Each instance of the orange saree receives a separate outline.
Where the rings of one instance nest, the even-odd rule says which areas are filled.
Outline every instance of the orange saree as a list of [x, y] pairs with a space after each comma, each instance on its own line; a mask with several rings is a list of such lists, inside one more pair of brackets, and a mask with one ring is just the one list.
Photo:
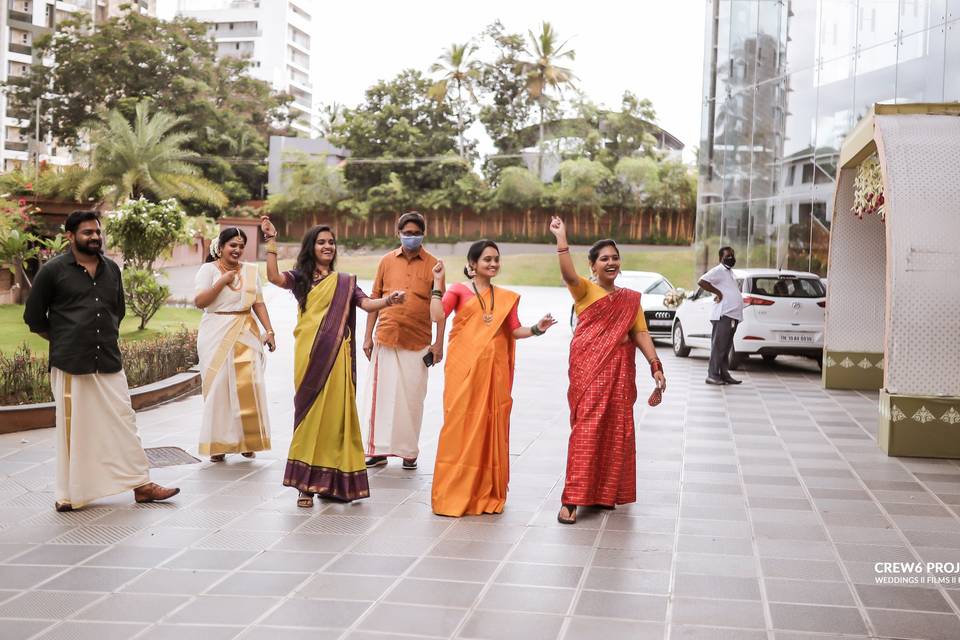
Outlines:
[[[509, 431], [512, 402], [511, 394], [514, 368], [515, 341], [507, 319], [519, 301], [519, 294], [496, 287], [495, 292], [496, 302], [492, 322], [486, 323], [478, 300], [474, 297], [463, 302], [456, 312], [448, 345], [445, 369], [444, 422], [439, 439], [432, 489], [432, 506], [435, 514], [458, 517], [467, 514], [500, 513], [504, 509], [509, 478]], [[483, 294], [489, 308], [490, 292]]]

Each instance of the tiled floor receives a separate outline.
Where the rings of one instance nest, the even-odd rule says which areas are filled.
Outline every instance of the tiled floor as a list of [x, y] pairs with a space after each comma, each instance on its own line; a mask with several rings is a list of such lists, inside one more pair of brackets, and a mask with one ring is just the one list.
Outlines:
[[[279, 484], [291, 422], [290, 350], [293, 304], [279, 291], [267, 295], [282, 348], [270, 357], [269, 379], [275, 450], [250, 461], [233, 456], [224, 464], [203, 463], [154, 471], [155, 480], [180, 485], [184, 492], [169, 504], [136, 506], [127, 494], [68, 515], [52, 512], [53, 448], [50, 430], [0, 436], [0, 638], [191, 640], [337, 638], [373, 640], [422, 637], [510, 640], [595, 639], [798, 640], [818, 637], [960, 639], [960, 585], [878, 585], [875, 562], [960, 561], [960, 467], [951, 461], [889, 459], [875, 445], [876, 396], [823, 390], [814, 367], [800, 360], [748, 364], [741, 387], [705, 387], [703, 354], [676, 360], [662, 347], [670, 388], [661, 408], [638, 404], [638, 503], [611, 511], [584, 511], [576, 527], [562, 527], [555, 520], [562, 485], [567, 429], [565, 390], [567, 329], [560, 325], [544, 337], [519, 345], [512, 430], [510, 499], [503, 515], [455, 519], [433, 516], [429, 499], [432, 459], [440, 423], [441, 371], [432, 372], [420, 470], [406, 473], [393, 464], [371, 475], [372, 498], [350, 505], [322, 503], [308, 511], [295, 507], [295, 493]], [[201, 400], [194, 397], [139, 414], [140, 431], [146, 446], [176, 445], [195, 450]], [[547, 310], [565, 318], [570, 305], [563, 290], [527, 289], [521, 302], [521, 318], [528, 323]], [[651, 383], [641, 374], [641, 398]]]

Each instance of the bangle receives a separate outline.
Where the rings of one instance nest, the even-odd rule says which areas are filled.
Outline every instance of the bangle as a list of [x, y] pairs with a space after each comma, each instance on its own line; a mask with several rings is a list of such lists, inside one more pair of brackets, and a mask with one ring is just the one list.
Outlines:
[[531, 333], [535, 336], [539, 336], [543, 335], [544, 331], [540, 330], [537, 324], [530, 326]]
[[442, 299], [444, 293], [439, 290], [434, 290], [430, 293], [433, 298]]
[[658, 372], [663, 373], [663, 368], [661, 360], [658, 358], [653, 359], [655, 360], [650, 361], [651, 375], [653, 375]]
[[266, 332], [266, 335], [275, 335], [275, 332], [272, 330], [270, 330]]
[[557, 251], [558, 254], [567, 253], [569, 252], [569, 247], [566, 247], [560, 248], [558, 246]]
[[277, 237], [276, 234], [268, 236], [269, 235], [264, 234], [264, 238], [266, 241], [270, 241], [275, 239]]

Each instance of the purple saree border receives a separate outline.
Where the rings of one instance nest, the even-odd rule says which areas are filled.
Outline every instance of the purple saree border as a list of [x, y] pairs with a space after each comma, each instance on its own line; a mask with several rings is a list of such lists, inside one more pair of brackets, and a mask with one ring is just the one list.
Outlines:
[[332, 498], [342, 501], [352, 501], [357, 499], [369, 497], [370, 493], [367, 473], [366, 469], [353, 472], [347, 472], [332, 468], [313, 466], [301, 461], [288, 459], [285, 469], [283, 485], [294, 487], [305, 493], [311, 493], [326, 498]]

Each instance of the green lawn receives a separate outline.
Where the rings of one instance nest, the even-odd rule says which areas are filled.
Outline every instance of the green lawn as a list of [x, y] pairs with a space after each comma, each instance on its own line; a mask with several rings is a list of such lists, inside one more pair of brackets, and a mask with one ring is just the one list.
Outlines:
[[[179, 328], [182, 324], [192, 328], [198, 327], [202, 312], [194, 308], [164, 307], [148, 322], [148, 328], [142, 331], [138, 330], [139, 318], [128, 315], [121, 324], [121, 338], [125, 340], [140, 340], [153, 337], [164, 331]], [[23, 305], [0, 305], [0, 352], [12, 353], [22, 342], [27, 342], [32, 351], [43, 352], [47, 351], [47, 342], [29, 331], [22, 320], [23, 312]]]
[[[625, 251], [622, 256], [624, 270], [654, 271], [663, 274], [676, 286], [690, 289], [695, 283], [694, 255], [691, 246], [650, 251]], [[496, 282], [501, 285], [562, 286], [555, 253], [509, 255], [504, 258], [502, 271]], [[380, 255], [365, 256], [344, 256], [338, 259], [337, 270], [356, 274], [360, 279], [373, 280]], [[444, 257], [450, 282], [460, 281], [465, 258]], [[573, 250], [573, 258], [578, 270], [582, 275], [587, 275], [589, 269], [585, 250]], [[281, 261], [280, 269], [290, 269], [293, 261]]]

